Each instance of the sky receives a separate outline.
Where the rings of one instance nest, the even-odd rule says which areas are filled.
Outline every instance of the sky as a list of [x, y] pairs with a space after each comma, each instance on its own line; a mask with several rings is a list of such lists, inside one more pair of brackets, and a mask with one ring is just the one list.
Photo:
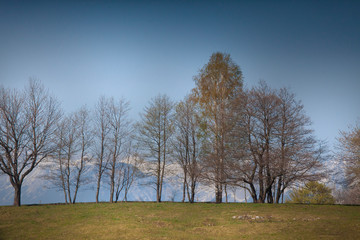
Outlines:
[[60, 102], [67, 112], [75, 111], [85, 104], [91, 108], [102, 95], [118, 98], [123, 97], [130, 102], [132, 119], [136, 120], [151, 98], [159, 94], [166, 94], [175, 100], [181, 100], [195, 86], [193, 78], [208, 61], [212, 53], [220, 51], [230, 54], [234, 62], [239, 65], [243, 73], [245, 86], [250, 88], [263, 79], [273, 88], [288, 87], [304, 105], [307, 115], [311, 118], [316, 137], [327, 141], [331, 150], [340, 130], [346, 130], [348, 125], [355, 124], [360, 117], [360, 1], [176, 1], [0, 1], [0, 82], [4, 87], [22, 89], [27, 83], [29, 78], [39, 79]]

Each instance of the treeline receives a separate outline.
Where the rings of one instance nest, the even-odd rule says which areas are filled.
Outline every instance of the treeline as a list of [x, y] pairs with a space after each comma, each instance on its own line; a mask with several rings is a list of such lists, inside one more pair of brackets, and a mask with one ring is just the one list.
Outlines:
[[129, 118], [129, 103], [124, 99], [118, 99], [101, 97], [92, 110], [84, 107], [73, 113], [65, 114], [56, 100], [47, 92], [39, 81], [31, 80], [23, 91], [0, 88], [0, 170], [7, 175], [14, 190], [14, 205], [21, 206], [21, 187], [26, 177], [37, 167], [42, 166], [47, 170], [45, 178], [64, 193], [64, 202], [75, 203], [80, 187], [90, 182], [96, 182], [96, 202], [99, 202], [99, 192], [104, 183], [110, 185], [109, 202], [119, 201], [120, 193], [124, 193], [125, 200], [132, 184], [140, 177], [145, 177], [156, 191], [156, 200], [161, 203], [164, 183], [170, 165], [175, 166], [182, 172], [182, 201], [194, 202], [197, 187], [201, 183], [214, 187], [216, 203], [221, 203], [229, 187], [237, 187], [245, 189], [251, 196], [254, 202], [280, 203], [286, 189], [298, 183], [320, 180], [324, 175], [324, 159], [326, 152], [323, 145], [314, 137], [310, 120], [305, 113], [303, 104], [286, 88], [272, 89], [263, 81], [248, 90], [243, 87], [243, 77], [239, 66], [233, 62], [228, 54], [214, 53], [206, 64], [194, 78], [195, 87], [181, 102], [175, 102], [165, 95], [159, 95], [150, 100], [142, 113], [139, 121], [135, 122]]

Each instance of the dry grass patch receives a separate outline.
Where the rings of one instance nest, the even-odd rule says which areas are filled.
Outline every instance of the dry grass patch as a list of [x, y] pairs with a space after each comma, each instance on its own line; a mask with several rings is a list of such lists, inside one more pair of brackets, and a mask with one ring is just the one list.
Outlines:
[[292, 239], [296, 238], [311, 239], [327, 238], [332, 239], [360, 239], [360, 206], [319, 206], [252, 204], [218, 204], [198, 203], [194, 204], [180, 203], [120, 203], [114, 204], [102, 203], [100, 204], [50, 205], [12, 207], [0, 207], [0, 239], [261, 239]]

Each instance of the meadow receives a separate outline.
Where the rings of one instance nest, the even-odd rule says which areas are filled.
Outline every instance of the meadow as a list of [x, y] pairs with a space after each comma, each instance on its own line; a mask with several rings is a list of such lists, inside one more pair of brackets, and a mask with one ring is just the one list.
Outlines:
[[0, 239], [360, 239], [360, 206], [281, 204], [277, 205], [263, 204], [230, 203], [226, 204], [198, 203], [193, 204], [185, 203], [122, 202], [113, 204], [105, 203], [80, 203], [73, 205], [39, 205], [15, 207], [9, 206], [0, 206]]

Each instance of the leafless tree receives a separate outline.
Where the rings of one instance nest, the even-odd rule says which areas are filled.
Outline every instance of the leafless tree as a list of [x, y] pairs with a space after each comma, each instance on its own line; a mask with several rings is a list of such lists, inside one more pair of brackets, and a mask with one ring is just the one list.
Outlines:
[[58, 125], [56, 132], [57, 137], [55, 141], [57, 146], [56, 153], [49, 159], [50, 165], [50, 171], [44, 177], [52, 183], [56, 187], [57, 187], [63, 191], [66, 203], [75, 203], [80, 187], [90, 181], [86, 174], [89, 169], [88, 167], [91, 160], [90, 150], [92, 142], [92, 136], [90, 128], [90, 124], [91, 124], [89, 111], [84, 106], [78, 111], [71, 114], [63, 119]]
[[109, 122], [109, 100], [104, 97], [100, 97], [97, 104], [95, 108], [94, 117], [94, 141], [93, 150], [94, 160], [96, 167], [96, 177], [97, 181], [96, 196], [96, 203], [100, 202], [99, 201], [99, 196], [102, 179], [102, 177], [109, 164], [110, 157], [108, 149], [109, 139], [109, 133], [110, 129]]
[[53, 153], [51, 157], [47, 159], [46, 163], [43, 167], [46, 173], [43, 176], [43, 178], [51, 183], [57, 189], [63, 191], [64, 195], [64, 199], [65, 203], [69, 203], [68, 198], [68, 189], [66, 179], [66, 170], [67, 172], [66, 163], [67, 165], [66, 156], [66, 149], [68, 129], [67, 127], [68, 122], [66, 117], [57, 123], [57, 128], [55, 132], [56, 138], [55, 136], [54, 142], [56, 145], [56, 149], [55, 153]]
[[118, 202], [121, 192], [125, 192], [124, 193], [123, 201], [127, 201], [129, 192], [131, 187], [138, 178], [142, 176], [141, 171], [138, 169], [142, 167], [143, 160], [142, 162], [142, 160], [137, 152], [137, 149], [133, 146], [132, 142], [129, 143], [126, 155], [121, 161], [120, 165], [119, 163], [118, 173], [116, 177], [116, 181], [115, 202]]
[[236, 148], [232, 152], [232, 156], [234, 161], [229, 172], [232, 179], [240, 180], [237, 184], [241, 183], [245, 184], [243, 187], [248, 190], [252, 197], [254, 202], [261, 202], [278, 203], [286, 188], [297, 182], [319, 179], [322, 175], [320, 169], [324, 154], [324, 149], [321, 145], [313, 136], [310, 127], [311, 122], [305, 114], [303, 110], [303, 106], [300, 102], [295, 100], [295, 96], [284, 89], [277, 91], [272, 89], [263, 81], [259, 85], [246, 92], [246, 97], [243, 97], [244, 101], [237, 101], [241, 107], [237, 108], [239, 118], [236, 119], [236, 131], [232, 133], [236, 136], [232, 146]]
[[277, 94], [280, 101], [278, 111], [279, 120], [275, 128], [275, 139], [274, 150], [276, 171], [275, 172], [277, 179], [274, 183], [274, 189], [276, 187], [274, 194], [276, 203], [279, 203], [281, 196], [283, 196], [285, 189], [298, 182], [316, 181], [323, 177], [324, 172], [320, 170], [322, 166], [323, 159], [326, 155], [325, 144], [316, 140], [313, 135], [313, 131], [311, 128], [311, 122], [304, 112], [304, 107], [301, 102], [296, 100], [294, 94], [290, 93], [288, 89], [282, 88]]
[[170, 139], [174, 131], [173, 122], [173, 103], [167, 95], [159, 95], [150, 101], [149, 106], [145, 107], [145, 112], [141, 115], [141, 119], [137, 124], [138, 136], [137, 138], [139, 146], [142, 151], [145, 160], [148, 167], [148, 174], [153, 177], [155, 177], [155, 182], [149, 183], [154, 186], [156, 190], [157, 202], [161, 202], [162, 190], [166, 168], [169, 159], [170, 149]]
[[187, 194], [189, 202], [194, 203], [196, 190], [201, 171], [201, 168], [198, 162], [199, 160], [200, 148], [200, 138], [199, 140], [200, 129], [198, 115], [194, 103], [190, 97], [188, 96], [176, 106], [175, 125], [175, 136], [173, 140], [174, 157], [182, 168], [183, 174], [183, 191], [182, 202], [184, 202]]
[[108, 146], [110, 155], [109, 168], [108, 173], [110, 177], [110, 203], [114, 202], [114, 197], [116, 189], [116, 174], [122, 173], [120, 169], [122, 165], [121, 160], [125, 158], [129, 145], [132, 132], [132, 126], [128, 116], [129, 108], [129, 103], [125, 99], [121, 99], [116, 102], [112, 97], [109, 101], [109, 108], [107, 112], [109, 121], [109, 141]]
[[14, 189], [14, 206], [21, 206], [21, 188], [25, 178], [31, 172], [45, 159], [54, 152], [55, 146], [52, 142], [57, 122], [61, 116], [58, 103], [55, 99], [51, 97], [40, 82], [36, 80], [30, 80], [27, 88], [23, 91], [12, 90], [1, 87], [0, 92], [0, 167], [1, 171], [8, 175], [10, 182]]
[[76, 175], [74, 196], [73, 201], [75, 204], [78, 191], [81, 185], [89, 181], [89, 179], [84, 176], [85, 172], [88, 170], [87, 165], [91, 162], [92, 158], [90, 153], [92, 144], [93, 142], [93, 138], [91, 132], [91, 126], [90, 111], [85, 107], [83, 107], [77, 112], [75, 121], [78, 128], [79, 140], [79, 148], [80, 146], [79, 154], [79, 159], [77, 164], [75, 164]]

